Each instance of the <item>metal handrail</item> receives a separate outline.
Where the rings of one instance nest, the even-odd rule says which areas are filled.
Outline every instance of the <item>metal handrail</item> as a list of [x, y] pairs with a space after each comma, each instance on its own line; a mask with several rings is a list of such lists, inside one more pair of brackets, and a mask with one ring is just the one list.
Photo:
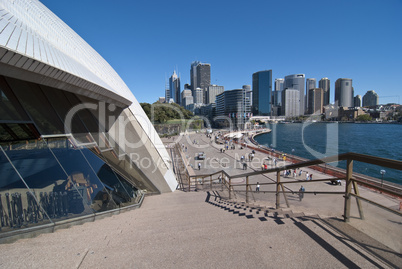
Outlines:
[[[341, 192], [310, 191], [303, 193], [322, 194], [343, 194], [345, 198], [344, 211], [344, 220], [349, 222], [350, 212], [350, 198], [354, 196], [357, 200], [360, 217], [364, 219], [363, 211], [361, 205], [360, 200], [365, 201], [394, 213], [401, 215], [400, 212], [386, 207], [359, 195], [357, 183], [368, 187], [394, 196], [402, 200], [402, 188], [394, 187], [398, 190], [393, 190], [357, 179], [352, 176], [353, 172], [353, 161], [357, 161], [376, 165], [398, 170], [402, 170], [402, 161], [389, 159], [367, 155], [351, 152], [319, 159], [306, 161], [265, 170], [246, 173], [231, 176], [224, 170], [208, 174], [189, 176], [189, 182], [194, 178], [202, 178], [203, 183], [206, 177], [210, 177], [210, 183], [212, 186], [212, 176], [222, 174], [222, 184], [226, 186], [229, 191], [229, 199], [231, 196], [231, 192], [246, 192], [246, 201], [248, 204], [249, 192], [253, 193], [251, 187], [257, 184], [248, 184], [248, 178], [252, 176], [261, 175], [276, 172], [278, 181], [270, 183], [258, 183], [261, 185], [277, 185], [276, 191], [264, 191], [264, 193], [276, 193], [276, 207], [279, 208], [279, 193], [283, 192], [287, 205], [289, 206], [285, 193], [298, 193], [300, 192], [285, 191], [283, 184], [300, 183], [300, 181], [296, 181], [280, 182], [280, 172], [284, 170], [292, 170], [305, 167], [313, 166], [346, 160], [347, 162], [347, 168], [345, 173], [347, 177], [340, 177], [325, 179], [317, 179], [302, 182], [306, 183], [324, 181], [342, 180], [346, 181], [345, 191]], [[246, 178], [246, 184], [231, 184], [231, 179], [240, 178]], [[233, 187], [246, 187], [246, 190], [240, 191], [235, 191]], [[353, 184], [355, 194], [351, 193]], [[224, 175], [230, 180], [225, 180]]]

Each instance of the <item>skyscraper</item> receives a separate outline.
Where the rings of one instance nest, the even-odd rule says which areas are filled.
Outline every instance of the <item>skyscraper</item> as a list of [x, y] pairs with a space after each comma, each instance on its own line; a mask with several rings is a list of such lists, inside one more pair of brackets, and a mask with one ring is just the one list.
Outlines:
[[[291, 75], [285, 76], [284, 89], [297, 89], [299, 92], [299, 112], [297, 116], [301, 115], [305, 115], [304, 114], [305, 103], [304, 105], [305, 98], [304, 94], [305, 82], [305, 75], [303, 74], [295, 74]], [[282, 97], [282, 101], [283, 103], [283, 99]]]
[[274, 90], [277, 91], [282, 91], [284, 88], [284, 79], [282, 78], [276, 78], [275, 81], [275, 85]]
[[309, 111], [308, 109], [308, 114], [319, 114], [323, 113], [323, 103], [324, 93], [323, 89], [319, 88], [313, 88], [315, 89], [310, 89], [308, 94], [309, 96], [308, 101], [309, 99], [309, 106], [308, 104]]
[[353, 107], [354, 105], [354, 97], [352, 83], [352, 79], [346, 78], [339, 78], [335, 83], [335, 104], [336, 104], [340, 107]]
[[330, 102], [330, 81], [326, 76], [319, 81], [319, 88], [323, 89], [324, 93], [324, 106], [328, 105]]
[[204, 90], [200, 88], [196, 88], [193, 92], [193, 100], [194, 104], [203, 104], [203, 102]]
[[210, 71], [211, 65], [208, 63], [202, 63], [198, 61], [194, 61], [191, 65], [190, 75], [191, 81], [191, 88], [193, 96], [194, 97], [196, 97], [195, 90], [198, 88], [202, 89], [202, 100], [194, 100], [196, 104], [197, 103], [206, 103], [206, 94], [208, 86], [211, 84]]
[[260, 71], [253, 74], [252, 79], [252, 94], [253, 114], [256, 115], [267, 116], [271, 115], [272, 95], [272, 70], [266, 70], [264, 71]]
[[213, 85], [209, 85], [208, 88], [207, 93], [206, 104], [210, 104], [215, 103], [216, 96], [224, 91], [224, 86]]
[[185, 89], [182, 91], [181, 98], [181, 106], [182, 106], [187, 109], [187, 106], [194, 103], [193, 98], [193, 97], [190, 89]]
[[361, 103], [362, 99], [361, 95], [356, 95], [354, 98], [354, 107], [361, 107]]
[[363, 97], [363, 107], [371, 106], [375, 106], [379, 104], [379, 97], [377, 93], [375, 91], [371, 90], [372, 91], [367, 91], [367, 92]]
[[249, 95], [250, 91], [247, 91], [243, 89], [236, 89], [232, 90], [226, 91], [216, 96], [216, 116], [225, 116], [225, 120], [229, 118], [235, 128], [239, 129], [244, 129], [244, 125], [247, 120], [251, 115], [251, 108], [250, 104]]
[[315, 89], [316, 87], [316, 79], [314, 78], [307, 78], [306, 81], [306, 94], [305, 99], [306, 97], [305, 104], [305, 112], [308, 113], [309, 109], [309, 90], [311, 89]]
[[283, 115], [287, 117], [295, 117], [300, 116], [300, 93], [299, 89], [291, 89], [289, 88], [282, 91], [282, 105], [281, 110]]
[[[172, 98], [175, 103], [179, 104], [181, 103], [180, 92], [181, 94], [180, 83], [180, 77], [178, 77], [175, 71], [174, 71], [172, 75], [169, 79], [169, 98]], [[167, 102], [169, 102], [169, 99], [167, 99]]]
[[272, 93], [272, 116], [277, 116], [281, 115], [281, 109], [282, 101], [281, 103], [282, 97], [282, 92], [284, 88], [284, 79], [282, 78], [276, 78], [275, 81], [274, 91]]

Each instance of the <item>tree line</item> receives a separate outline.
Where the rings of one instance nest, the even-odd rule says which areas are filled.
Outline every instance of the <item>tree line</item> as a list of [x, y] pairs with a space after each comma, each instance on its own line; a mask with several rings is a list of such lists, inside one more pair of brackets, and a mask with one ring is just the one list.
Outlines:
[[179, 119], [189, 119], [193, 117], [193, 113], [190, 111], [185, 109], [179, 105], [174, 103], [168, 104], [156, 102], [152, 104], [146, 103], [140, 103], [141, 106], [149, 119], [155, 123], [165, 123], [170, 120]]

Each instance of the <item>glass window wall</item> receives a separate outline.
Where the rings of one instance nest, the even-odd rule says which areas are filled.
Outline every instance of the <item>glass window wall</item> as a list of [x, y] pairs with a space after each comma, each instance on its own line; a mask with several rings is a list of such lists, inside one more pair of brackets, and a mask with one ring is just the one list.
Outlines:
[[80, 149], [75, 146], [72, 142], [72, 139], [60, 138], [50, 138], [46, 140], [49, 148], [61, 165], [67, 175], [67, 184], [66, 188], [71, 186], [75, 186], [83, 198], [84, 203], [90, 206], [95, 212], [99, 212], [114, 209], [118, 207], [111, 197], [110, 193], [112, 188], [102, 183], [93, 169], [85, 158]]

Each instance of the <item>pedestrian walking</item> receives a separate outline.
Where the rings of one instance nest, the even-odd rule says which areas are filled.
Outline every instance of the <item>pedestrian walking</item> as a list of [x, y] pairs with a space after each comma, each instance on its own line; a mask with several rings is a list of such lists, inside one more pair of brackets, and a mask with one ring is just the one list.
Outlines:
[[247, 170], [247, 163], [245, 161], [243, 164], [243, 170]]
[[306, 172], [306, 181], [309, 180], [309, 174], [310, 173]]
[[256, 187], [256, 192], [259, 192], [260, 190], [260, 185], [258, 181]]
[[303, 171], [301, 170], [303, 169], [300, 169], [299, 174], [299, 176], [301, 176]]
[[299, 199], [301, 202], [304, 197], [305, 188], [302, 186], [301, 187], [299, 190]]
[[198, 163], [198, 169], [200, 170], [201, 167], [201, 163]]
[[314, 179], [313, 178], [313, 174], [310, 174], [310, 180]]

